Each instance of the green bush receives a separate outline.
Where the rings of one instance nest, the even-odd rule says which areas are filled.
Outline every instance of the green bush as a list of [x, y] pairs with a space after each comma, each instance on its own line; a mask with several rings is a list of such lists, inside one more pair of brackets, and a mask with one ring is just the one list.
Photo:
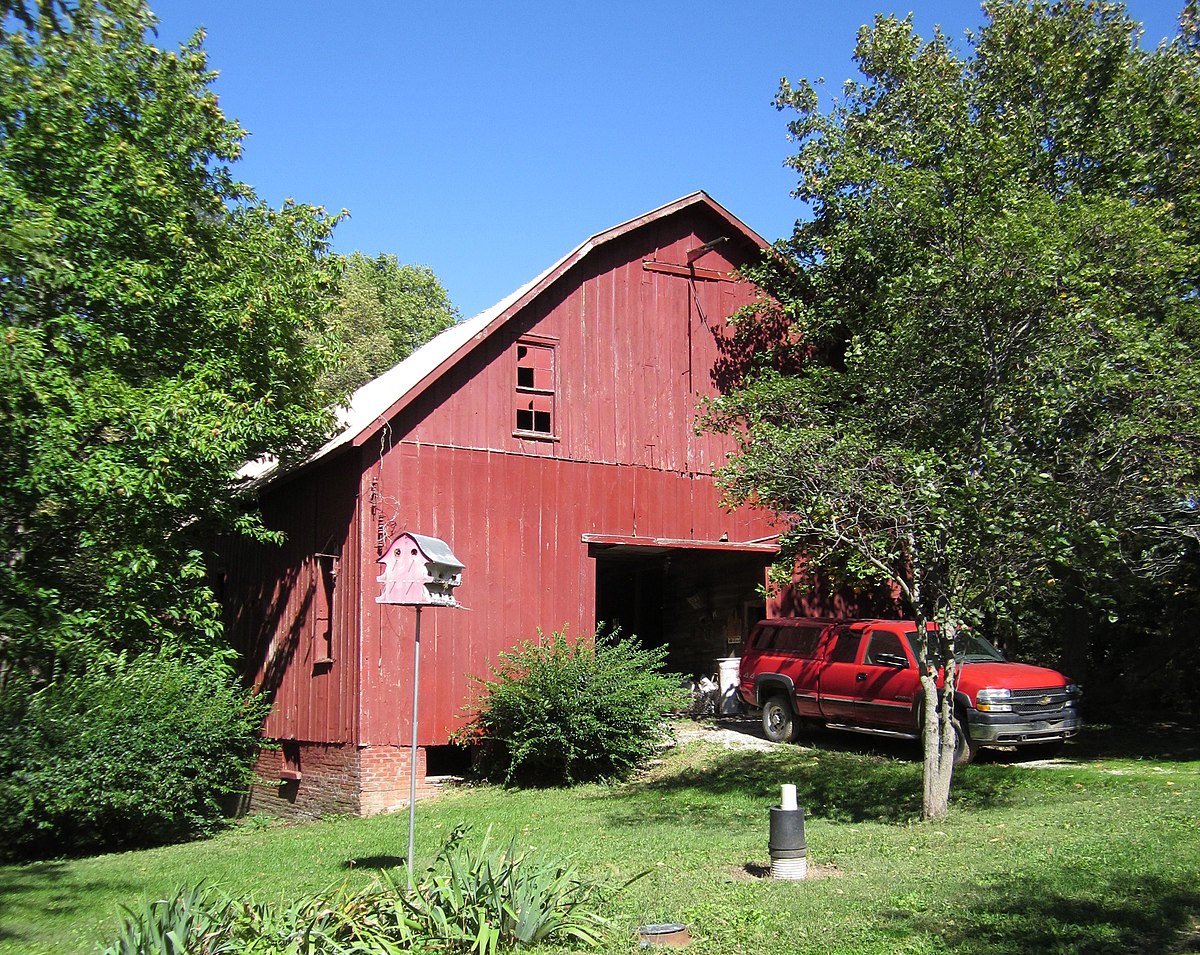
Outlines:
[[56, 678], [39, 689], [19, 675], [9, 674], [0, 695], [0, 855], [42, 856], [152, 845], [181, 840], [210, 831], [222, 817], [224, 797], [246, 789], [264, 708], [239, 687], [231, 662], [220, 655], [199, 660], [161, 651], [128, 659], [122, 656]]
[[499, 654], [499, 663], [490, 665], [491, 680], [477, 678], [481, 688], [470, 708], [472, 717], [460, 740], [479, 745], [479, 770], [488, 778], [506, 783], [567, 784], [624, 777], [653, 753], [663, 738], [666, 717], [686, 704], [679, 676], [662, 671], [666, 648], [644, 649], [635, 637], [622, 637], [617, 629], [597, 633], [593, 640], [569, 641], [565, 632], [554, 632], [549, 640], [527, 641], [513, 651]]
[[137, 909], [122, 906], [123, 913], [121, 929], [115, 943], [103, 949], [102, 955], [213, 955], [217, 953], [237, 951], [235, 937], [240, 911], [232, 901], [223, 898], [212, 890], [201, 884], [180, 891], [172, 898], [149, 901]]

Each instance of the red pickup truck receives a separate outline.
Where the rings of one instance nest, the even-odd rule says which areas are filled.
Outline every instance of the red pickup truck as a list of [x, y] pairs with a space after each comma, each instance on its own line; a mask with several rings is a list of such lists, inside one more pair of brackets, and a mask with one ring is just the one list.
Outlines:
[[[739, 695], [749, 706], [761, 708], [765, 735], [775, 742], [794, 741], [804, 720], [821, 723], [830, 728], [908, 739], [919, 739], [921, 689], [912, 639], [916, 634], [915, 622], [894, 620], [834, 620], [778, 618], [759, 621], [748, 635], [740, 662]], [[960, 637], [958, 685], [955, 694], [956, 715], [967, 736], [959, 739], [958, 762], [971, 762], [980, 747], [1023, 747], [1049, 756], [1079, 730], [1079, 688], [1055, 670], [1008, 661], [983, 638], [965, 631]]]

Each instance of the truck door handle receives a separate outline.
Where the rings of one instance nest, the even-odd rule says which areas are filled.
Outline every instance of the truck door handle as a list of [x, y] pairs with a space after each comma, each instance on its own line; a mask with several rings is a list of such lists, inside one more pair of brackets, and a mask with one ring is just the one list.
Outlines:
[[856, 674], [856, 682], [865, 682], [867, 679], [867, 674], [864, 672], [860, 672]]

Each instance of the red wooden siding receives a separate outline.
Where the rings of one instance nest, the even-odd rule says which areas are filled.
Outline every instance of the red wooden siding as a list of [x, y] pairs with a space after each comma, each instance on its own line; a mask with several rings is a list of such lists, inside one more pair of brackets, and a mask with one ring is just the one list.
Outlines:
[[[721, 461], [730, 444], [716, 435], [695, 435], [693, 426], [699, 401], [716, 393], [711, 373], [718, 356], [716, 337], [725, 329], [724, 318], [752, 299], [754, 290], [745, 283], [696, 279], [646, 269], [643, 261], [685, 263], [688, 251], [718, 236], [722, 225], [678, 214], [599, 250], [474, 351], [397, 421], [396, 439], [686, 472], [709, 473], [712, 463]], [[521, 337], [532, 334], [555, 343], [554, 441], [514, 436], [517, 352]], [[729, 272], [749, 250], [728, 243], [701, 258], [706, 268]]]
[[[450, 730], [458, 724], [472, 675], [486, 675], [488, 659], [522, 641], [567, 625], [574, 634], [590, 633], [594, 623], [596, 563], [581, 535], [599, 533], [644, 538], [748, 540], [769, 533], [760, 514], [724, 512], [710, 479], [641, 468], [550, 460], [524, 455], [487, 453], [405, 443], [395, 449], [385, 462], [381, 493], [400, 518], [399, 529], [425, 533], [445, 539], [467, 567], [457, 596], [470, 610], [424, 610], [422, 620], [422, 680], [419, 728], [423, 745], [444, 743]], [[366, 587], [363, 602], [363, 693], [361, 737], [362, 744], [406, 743], [410, 737], [411, 658], [415, 613], [413, 609], [374, 604], [374, 589]], [[415, 489], [432, 486], [458, 489], [458, 494], [422, 495]]]
[[351, 457], [276, 489], [263, 505], [266, 526], [287, 531], [283, 546], [237, 542], [231, 551], [225, 600], [227, 621], [232, 639], [249, 656], [254, 684], [275, 701], [263, 731], [269, 738], [352, 743], [357, 737], [358, 685], [358, 571], [361, 561], [357, 534], [349, 532], [358, 519], [355, 497], [358, 473]]

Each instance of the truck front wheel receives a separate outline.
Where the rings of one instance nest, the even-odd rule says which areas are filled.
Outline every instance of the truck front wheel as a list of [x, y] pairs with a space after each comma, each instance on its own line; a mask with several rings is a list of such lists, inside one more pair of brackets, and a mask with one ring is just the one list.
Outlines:
[[966, 713], [961, 708], [957, 708], [952, 723], [955, 735], [954, 765], [959, 766], [969, 764], [975, 760], [979, 750], [979, 745], [971, 739]]
[[763, 705], [762, 718], [764, 733], [767, 739], [773, 742], [794, 742], [798, 733], [798, 721], [786, 696], [782, 694], [772, 694]]

